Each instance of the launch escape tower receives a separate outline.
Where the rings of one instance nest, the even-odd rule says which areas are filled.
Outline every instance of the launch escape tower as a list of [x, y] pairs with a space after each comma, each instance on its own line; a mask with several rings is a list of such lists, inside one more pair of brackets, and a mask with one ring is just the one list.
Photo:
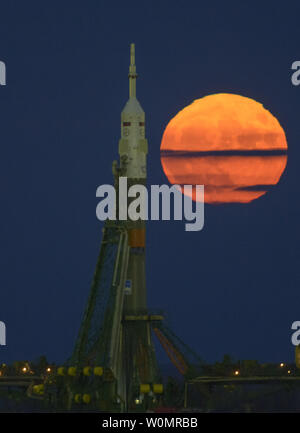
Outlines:
[[[51, 404], [71, 409], [79, 405], [88, 405], [92, 409], [108, 411], [130, 411], [145, 410], [161, 403], [163, 391], [163, 387], [157, 364], [153, 342], [154, 333], [171, 360], [180, 372], [185, 375], [191, 372], [192, 365], [201, 364], [201, 360], [162, 322], [163, 316], [156, 312], [151, 312], [147, 309], [145, 267], [145, 221], [139, 220], [121, 219], [122, 205], [117, 206], [117, 217], [116, 221], [106, 220], [103, 230], [102, 242], [89, 297], [73, 353], [65, 365], [58, 368], [54, 377], [45, 384], [45, 392]], [[129, 98], [121, 114], [121, 138], [119, 142], [119, 162], [113, 161], [113, 172], [117, 198], [120, 177], [127, 177], [127, 187], [137, 184], [146, 184], [146, 163], [148, 144], [145, 135], [145, 114], [136, 97], [136, 85], [135, 46], [131, 43], [129, 75]]]

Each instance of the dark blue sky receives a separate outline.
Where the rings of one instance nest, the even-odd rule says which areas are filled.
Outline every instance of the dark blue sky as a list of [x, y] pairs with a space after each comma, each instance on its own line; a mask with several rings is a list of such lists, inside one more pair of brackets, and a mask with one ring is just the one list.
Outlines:
[[101, 239], [101, 224], [95, 217], [97, 185], [112, 182], [111, 163], [117, 157], [120, 115], [128, 94], [129, 43], [135, 42], [138, 79], [138, 97], [146, 113], [146, 132], [149, 143], [148, 171], [150, 184], [168, 183], [160, 165], [160, 140], [166, 124], [182, 108], [196, 99], [211, 93], [228, 92], [250, 97], [260, 102], [278, 118], [286, 133], [289, 148], [287, 168], [278, 186], [265, 196], [247, 205], [205, 206], [205, 228], [200, 232], [185, 232], [183, 223], [153, 222], [148, 224], [147, 247], [147, 279], [149, 306], [166, 310], [174, 331], [208, 361], [220, 359], [226, 352], [237, 358], [271, 361], [293, 360], [290, 324], [300, 318], [299, 178], [300, 156], [300, 88], [291, 85], [291, 63], [299, 58], [299, 2], [289, 2], [284, 6], [262, 2], [249, 2], [151, 1], [52, 1], [2, 2], [0, 6], [0, 59], [7, 64], [7, 87], [0, 87], [0, 104], [1, 260], [0, 282], [1, 292], [0, 319], [7, 324], [7, 347], [0, 347], [0, 358], [4, 361], [32, 359], [43, 353], [51, 360], [63, 362], [71, 353], [87, 298]]

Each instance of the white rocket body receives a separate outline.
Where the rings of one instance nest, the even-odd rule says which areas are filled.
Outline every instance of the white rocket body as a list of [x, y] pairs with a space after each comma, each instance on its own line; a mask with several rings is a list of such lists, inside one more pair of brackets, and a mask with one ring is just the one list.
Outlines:
[[129, 179], [146, 179], [146, 157], [148, 149], [148, 145], [145, 136], [145, 114], [140, 104], [136, 98], [136, 79], [137, 77], [135, 64], [134, 43], [131, 46], [131, 63], [129, 69], [129, 98], [121, 114], [121, 138], [119, 142], [119, 150], [120, 158], [124, 171], [123, 176], [125, 176]]

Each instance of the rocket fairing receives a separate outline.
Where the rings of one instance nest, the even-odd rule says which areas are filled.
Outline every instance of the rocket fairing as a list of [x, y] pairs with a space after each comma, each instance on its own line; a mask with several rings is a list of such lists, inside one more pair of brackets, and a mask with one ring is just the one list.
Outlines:
[[131, 43], [129, 74], [129, 98], [121, 114], [121, 138], [119, 141], [119, 152], [123, 176], [125, 176], [129, 179], [146, 179], [146, 157], [148, 150], [148, 145], [147, 140], [145, 137], [145, 114], [141, 106], [136, 97], [136, 79], [137, 77], [135, 61], [135, 45]]

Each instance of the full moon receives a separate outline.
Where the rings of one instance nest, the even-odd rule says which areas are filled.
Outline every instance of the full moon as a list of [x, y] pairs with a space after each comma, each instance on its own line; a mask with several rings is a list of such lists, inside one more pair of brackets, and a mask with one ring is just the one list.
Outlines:
[[287, 160], [287, 144], [285, 133], [278, 120], [260, 103], [250, 98], [238, 95], [221, 93], [210, 95], [196, 100], [182, 110], [170, 120], [163, 134], [161, 145], [161, 161], [163, 169], [170, 183], [181, 185], [204, 185], [204, 199], [206, 203], [217, 204], [234, 202], [239, 203], [247, 203], [260, 197], [277, 184], [286, 166]]

